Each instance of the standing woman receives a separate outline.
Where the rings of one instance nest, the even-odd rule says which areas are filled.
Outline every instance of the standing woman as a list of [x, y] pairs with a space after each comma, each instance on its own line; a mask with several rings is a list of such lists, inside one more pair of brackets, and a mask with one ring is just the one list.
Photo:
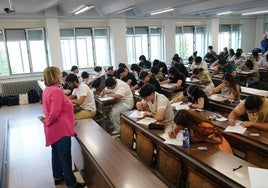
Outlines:
[[38, 117], [44, 125], [44, 129], [46, 142], [46, 146], [51, 146], [52, 150], [52, 169], [54, 180], [55, 185], [61, 184], [65, 179], [66, 186], [73, 188], [80, 188], [86, 185], [83, 183], [78, 183], [72, 171], [71, 144], [71, 136], [74, 136], [75, 133], [74, 128], [74, 120], [73, 105], [71, 101], [64, 94], [62, 90], [58, 87], [61, 83], [60, 70], [56, 67], [50, 66], [52, 67], [47, 67], [44, 71], [44, 80], [46, 87], [43, 93], [42, 97], [43, 105], [45, 116]]

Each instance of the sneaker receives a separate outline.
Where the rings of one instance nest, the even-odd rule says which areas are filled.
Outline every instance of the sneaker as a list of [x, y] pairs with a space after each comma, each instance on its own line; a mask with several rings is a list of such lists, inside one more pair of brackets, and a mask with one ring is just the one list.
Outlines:
[[84, 183], [80, 183], [78, 181], [74, 188], [82, 188], [86, 186], [86, 184]]
[[58, 179], [54, 179], [54, 183], [55, 185], [59, 185], [59, 184], [63, 183], [64, 179], [64, 175], [62, 178]]
[[115, 135], [120, 134], [120, 131], [119, 130], [115, 130], [110, 134]]

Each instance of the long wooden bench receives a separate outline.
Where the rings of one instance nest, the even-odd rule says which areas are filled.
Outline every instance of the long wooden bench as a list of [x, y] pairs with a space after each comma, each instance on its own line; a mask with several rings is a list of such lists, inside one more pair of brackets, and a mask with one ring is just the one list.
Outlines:
[[8, 118], [0, 118], [0, 187], [8, 187], [8, 132], [9, 122]]
[[163, 187], [167, 187], [158, 177], [139, 161], [122, 145], [107, 133], [92, 119], [88, 119], [84, 120], [79, 120], [76, 127], [76, 138], [73, 139], [72, 148], [72, 156], [77, 169], [80, 171], [88, 187], [99, 187], [104, 188], [108, 187], [127, 188], [144, 188], [155, 187], [159, 188]]

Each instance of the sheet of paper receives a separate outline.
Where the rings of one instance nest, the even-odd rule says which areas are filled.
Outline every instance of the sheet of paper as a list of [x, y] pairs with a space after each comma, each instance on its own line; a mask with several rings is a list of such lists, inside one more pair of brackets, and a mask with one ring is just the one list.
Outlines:
[[160, 86], [168, 89], [170, 89], [176, 86], [176, 83], [173, 83], [169, 84], [163, 84]]
[[182, 101], [179, 102], [171, 104], [172, 107], [176, 109], [174, 110], [187, 109], [188, 111], [189, 107], [187, 104], [182, 104]]
[[267, 188], [268, 186], [268, 178], [267, 180], [268, 174], [268, 169], [257, 168], [253, 167], [248, 167], [248, 170], [250, 182], [251, 188]]
[[200, 80], [196, 78], [194, 78], [191, 80], [188, 76], [186, 79], [186, 82], [192, 82], [193, 83], [201, 81]]
[[109, 96], [105, 96], [103, 97], [99, 97], [99, 100], [104, 101], [106, 101], [114, 99], [114, 98]]
[[216, 118], [216, 121], [226, 121], [228, 119], [224, 117], [219, 117], [221, 118]]
[[227, 99], [218, 94], [214, 94], [208, 97], [208, 98], [215, 101], [223, 101]]
[[139, 95], [139, 90], [135, 90], [134, 92], [134, 96], [135, 95], [139, 96], [140, 94]]
[[247, 128], [246, 128], [242, 126], [241, 125], [242, 121], [236, 121], [235, 126], [231, 126], [229, 125], [225, 130], [225, 132], [230, 132], [242, 134], [246, 131]]
[[150, 117], [146, 117], [142, 119], [136, 122], [140, 124], [149, 125], [151, 123], [157, 122], [156, 121], [156, 119]]
[[129, 116], [129, 117], [136, 118], [143, 118], [144, 116], [144, 111], [140, 111], [136, 110], [132, 112]]
[[183, 135], [181, 130], [177, 135], [176, 138], [171, 138], [167, 135], [164, 142], [166, 144], [170, 144], [178, 146], [182, 146], [183, 139]]

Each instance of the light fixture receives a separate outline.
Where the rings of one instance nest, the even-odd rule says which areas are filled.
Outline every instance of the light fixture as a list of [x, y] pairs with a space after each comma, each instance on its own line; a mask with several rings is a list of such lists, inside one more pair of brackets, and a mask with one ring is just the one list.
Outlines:
[[74, 14], [77, 15], [82, 13], [90, 9], [94, 8], [94, 6], [90, 5], [86, 5], [82, 6], [73, 11]]
[[174, 10], [174, 8], [168, 8], [170, 9], [166, 9], [157, 11], [150, 13], [150, 15], [162, 14], [163, 13], [169, 12]]
[[126, 12], [133, 9], [135, 7], [131, 6], [133, 7], [130, 7], [117, 11], [111, 14], [118, 14]]
[[233, 13], [230, 11], [226, 12], [224, 12], [216, 14], [219, 16], [222, 15], [227, 15]]
[[259, 14], [268, 13], [268, 10], [264, 10], [266, 11], [259, 11], [247, 13], [241, 14], [244, 15], [254, 15]]

